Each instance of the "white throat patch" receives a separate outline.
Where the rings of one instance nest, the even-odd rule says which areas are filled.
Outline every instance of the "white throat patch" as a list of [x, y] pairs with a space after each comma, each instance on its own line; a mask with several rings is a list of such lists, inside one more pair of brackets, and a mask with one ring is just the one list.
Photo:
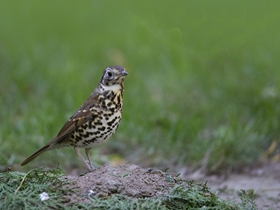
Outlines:
[[102, 88], [106, 91], [117, 91], [121, 89], [121, 86], [119, 84], [115, 84], [110, 86], [104, 86], [102, 83]]

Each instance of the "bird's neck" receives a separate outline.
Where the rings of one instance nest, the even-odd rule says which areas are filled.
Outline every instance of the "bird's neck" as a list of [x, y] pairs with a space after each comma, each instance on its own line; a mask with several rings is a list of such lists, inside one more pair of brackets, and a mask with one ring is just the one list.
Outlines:
[[106, 86], [102, 84], [101, 83], [100, 88], [102, 91], [111, 91], [116, 92], [121, 90], [122, 89], [121, 86], [122, 85], [116, 84], [110, 86]]
[[111, 91], [115, 93], [119, 92], [123, 92], [124, 88], [124, 85], [122, 84], [116, 84], [108, 86], [106, 86], [101, 83], [100, 82], [99, 89], [101, 93], [103, 93], [108, 91], [111, 92]]

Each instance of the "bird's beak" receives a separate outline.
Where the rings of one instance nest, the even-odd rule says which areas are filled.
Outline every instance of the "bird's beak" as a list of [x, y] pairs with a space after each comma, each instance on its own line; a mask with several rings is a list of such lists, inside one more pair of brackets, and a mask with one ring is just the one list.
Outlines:
[[129, 74], [124, 70], [122, 70], [121, 75], [123, 76], [127, 76]]

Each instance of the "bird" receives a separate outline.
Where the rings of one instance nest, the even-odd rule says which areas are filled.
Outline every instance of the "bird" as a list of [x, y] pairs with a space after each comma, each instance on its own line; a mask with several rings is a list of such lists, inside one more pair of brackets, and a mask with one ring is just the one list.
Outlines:
[[[77, 154], [83, 161], [89, 171], [94, 170], [89, 154], [90, 150], [94, 147], [105, 141], [117, 130], [122, 116], [124, 81], [125, 78], [128, 74], [125, 68], [121, 66], [110, 66], [105, 69], [98, 85], [87, 99], [68, 120], [61, 129], [56, 136], [43, 147], [20, 163], [21, 167], [27, 164], [43, 153], [50, 150], [66, 147], [73, 147]], [[88, 163], [80, 152], [81, 147], [85, 149], [85, 153], [87, 157]]]

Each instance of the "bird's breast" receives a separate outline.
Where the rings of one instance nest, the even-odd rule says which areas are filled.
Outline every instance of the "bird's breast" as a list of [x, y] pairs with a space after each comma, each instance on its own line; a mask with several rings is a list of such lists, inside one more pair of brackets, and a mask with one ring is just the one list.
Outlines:
[[108, 139], [117, 129], [121, 119], [122, 115], [122, 97], [121, 93], [119, 94], [114, 94], [110, 93], [102, 100], [100, 100], [100, 105], [91, 108], [90, 110], [92, 113], [92, 118], [75, 130], [71, 136], [71, 140], [73, 144], [73, 146], [78, 147], [82, 147], [89, 148], [93, 147], [102, 142]]

